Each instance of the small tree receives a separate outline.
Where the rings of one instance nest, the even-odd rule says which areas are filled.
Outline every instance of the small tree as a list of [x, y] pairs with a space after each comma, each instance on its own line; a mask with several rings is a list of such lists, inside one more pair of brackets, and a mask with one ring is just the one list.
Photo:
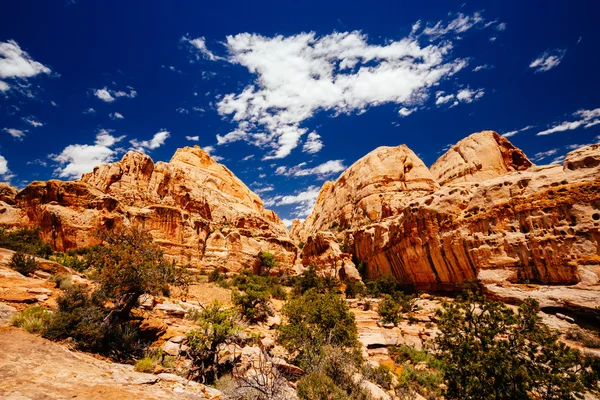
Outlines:
[[269, 300], [270, 296], [269, 291], [259, 291], [248, 289], [244, 292], [233, 291], [231, 295], [233, 304], [239, 307], [240, 314], [250, 323], [254, 323], [266, 320], [268, 316], [273, 315]]
[[386, 294], [383, 298], [378, 305], [378, 313], [384, 323], [392, 323], [395, 325], [400, 321], [402, 308], [401, 304], [393, 299], [392, 296]]
[[277, 267], [278, 263], [275, 259], [273, 254], [269, 252], [263, 251], [261, 251], [258, 256], [260, 263], [260, 274], [264, 273], [269, 274], [272, 268]]
[[597, 371], [587, 367], [588, 362], [579, 351], [570, 348], [558, 341], [560, 335], [542, 324], [538, 315], [538, 303], [532, 299], [526, 300], [515, 313], [503, 303], [486, 300], [481, 295], [470, 292], [465, 297], [443, 304], [443, 310], [437, 310], [438, 326], [441, 332], [435, 341], [439, 356], [444, 363], [444, 375], [447, 388], [445, 395], [447, 399], [554, 399], [583, 398], [582, 393], [586, 390], [597, 391]]
[[28, 276], [32, 274], [39, 269], [39, 264], [35, 258], [35, 257], [27, 255], [21, 252], [15, 252], [12, 256], [9, 262], [9, 267], [23, 275]]
[[209, 305], [201, 312], [195, 316], [196, 321], [200, 327], [187, 332], [189, 350], [187, 350], [188, 357], [192, 360], [192, 367], [189, 372], [188, 379], [200, 380], [204, 383], [212, 383], [221, 373], [219, 365], [219, 349], [221, 345], [232, 343], [236, 338], [239, 331], [239, 327], [235, 322], [235, 311], [222, 308], [223, 307], [216, 301]]

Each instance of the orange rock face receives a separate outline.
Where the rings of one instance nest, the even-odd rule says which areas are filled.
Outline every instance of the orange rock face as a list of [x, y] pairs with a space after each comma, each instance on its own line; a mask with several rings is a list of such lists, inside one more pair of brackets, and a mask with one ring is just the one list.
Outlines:
[[[304, 235], [306, 243], [321, 235], [321, 230], [331, 230], [340, 244], [354, 260], [364, 263], [369, 278], [384, 274], [392, 274], [402, 283], [420, 289], [451, 289], [468, 279], [474, 279], [484, 270], [503, 270], [509, 281], [554, 284], [575, 284], [581, 282], [597, 286], [600, 273], [600, 145], [591, 146], [569, 153], [563, 165], [533, 166], [524, 154], [494, 132], [483, 132], [464, 139], [442, 156], [432, 167], [433, 176], [440, 180], [441, 188], [426, 168], [419, 168], [418, 190], [390, 185], [390, 197], [396, 200], [391, 212], [373, 216], [374, 221], [346, 225], [340, 230], [328, 226], [329, 221], [343, 221], [352, 201], [340, 202], [343, 197], [333, 197], [339, 181], [349, 186], [342, 178], [355, 175], [357, 164], [350, 167], [335, 184], [329, 184], [323, 187], [339, 204], [317, 203], [312, 215], [294, 230]], [[405, 164], [391, 164], [387, 176], [407, 176]], [[318, 261], [314, 247], [304, 246], [302, 260]], [[376, 197], [385, 198], [385, 189], [379, 186]], [[355, 179], [370, 181], [367, 173]], [[373, 158], [379, 149], [358, 162]], [[407, 152], [403, 147], [396, 147], [403, 157]], [[375, 197], [365, 192], [359, 199]], [[405, 191], [399, 194], [394, 193], [392, 188]], [[353, 188], [366, 187], [353, 182]]]
[[50, 181], [46, 182], [34, 182], [17, 194], [12, 207], [6, 201], [2, 204], [5, 211], [0, 214], [0, 223], [11, 225], [40, 225], [43, 237], [51, 243], [55, 249], [61, 251], [94, 243], [94, 232], [96, 228], [109, 229], [121, 224], [140, 224], [151, 233], [155, 241], [163, 248], [166, 255], [180, 263], [203, 267], [218, 267], [225, 270], [237, 271], [244, 268], [255, 268], [259, 251], [272, 251], [283, 268], [293, 265], [296, 257], [296, 247], [292, 242], [283, 223], [275, 213], [264, 209], [261, 199], [249, 189], [226, 167], [216, 162], [198, 146], [179, 149], [168, 163], [160, 162], [154, 163], [149, 156], [136, 152], [128, 152], [121, 161], [108, 165], [101, 165], [75, 182]]

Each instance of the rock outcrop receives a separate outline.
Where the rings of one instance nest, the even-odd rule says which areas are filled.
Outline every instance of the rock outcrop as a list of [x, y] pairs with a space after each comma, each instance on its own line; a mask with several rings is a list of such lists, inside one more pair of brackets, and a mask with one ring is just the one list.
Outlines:
[[[496, 133], [485, 131], [464, 139], [442, 156], [432, 167], [433, 176], [411, 152], [402, 146], [383, 150], [391, 159], [396, 151], [400, 159], [410, 159], [414, 172], [406, 172], [406, 163], [390, 163], [384, 176], [405, 178], [396, 183], [380, 180], [380, 184], [368, 186], [372, 181], [364, 160], [377, 160], [383, 149], [377, 149], [344, 172], [336, 183], [325, 184], [311, 216], [301, 225], [297, 224], [295, 231], [307, 243], [324, 236], [322, 231], [328, 230], [354, 261], [362, 263], [369, 278], [391, 273], [399, 282], [418, 289], [452, 289], [466, 280], [476, 279], [481, 270], [503, 270], [507, 281], [549, 284], [576, 284], [582, 282], [597, 288], [600, 272], [600, 146], [596, 145], [574, 151], [567, 156], [564, 165], [533, 166], [522, 152]], [[319, 266], [315, 246], [305, 246], [301, 258]], [[382, 210], [363, 218], [358, 210]], [[352, 213], [360, 215], [355, 221], [343, 224]], [[359, 202], [367, 198], [371, 207]], [[359, 197], [357, 188], [365, 188]], [[338, 221], [338, 226], [331, 226], [332, 221]]]
[[[58, 181], [34, 182], [14, 196], [8, 189], [0, 188], [0, 192], [7, 200], [1, 199], [0, 224], [40, 226], [43, 238], [51, 243], [56, 250], [62, 251], [95, 243], [94, 232], [97, 228], [110, 229], [119, 225], [139, 224], [149, 231], [168, 257], [180, 263], [200, 267], [218, 267], [224, 270], [237, 271], [244, 268], [255, 268], [259, 251], [271, 251], [284, 269], [295, 262], [296, 250], [283, 223], [274, 212], [264, 209], [262, 201], [228, 169], [215, 161], [197, 146], [178, 149], [169, 163], [155, 162], [148, 156], [138, 152], [127, 152], [121, 161], [96, 167], [93, 172], [83, 175], [80, 181], [68, 182]], [[14, 205], [9, 204], [11, 194]]]

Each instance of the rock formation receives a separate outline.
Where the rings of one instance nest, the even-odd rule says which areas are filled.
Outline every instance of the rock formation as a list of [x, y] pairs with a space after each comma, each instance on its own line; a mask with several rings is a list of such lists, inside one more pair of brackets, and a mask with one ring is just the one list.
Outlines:
[[[377, 149], [353, 165], [341, 175], [337, 182], [325, 184], [311, 216], [302, 224], [296, 223], [292, 234], [303, 242], [323, 241], [323, 237], [335, 242], [348, 254], [337, 254], [339, 260], [351, 258], [356, 262], [362, 263], [369, 278], [391, 273], [400, 282], [418, 289], [452, 289], [466, 280], [476, 279], [481, 271], [500, 270], [506, 281], [551, 284], [576, 284], [582, 282], [597, 288], [600, 271], [600, 145], [594, 145], [574, 151], [567, 155], [564, 165], [534, 166], [520, 150], [494, 132], [486, 131], [466, 137], [433, 164], [430, 172], [414, 154], [404, 146]], [[311, 263], [319, 267], [319, 250], [326, 246], [304, 246], [302, 257], [303, 263]], [[322, 231], [332, 232], [328, 237]]]
[[214, 161], [206, 152], [196, 146], [179, 149], [168, 163], [162, 162], [154, 163], [149, 156], [138, 152], [127, 152], [120, 162], [96, 167], [93, 172], [84, 175], [79, 181], [69, 182], [58, 181], [34, 182], [16, 194], [8, 188], [0, 188], [0, 224], [40, 226], [43, 238], [59, 251], [89, 245], [96, 241], [93, 234], [96, 228], [109, 229], [121, 224], [140, 224], [150, 232], [167, 256], [183, 264], [189, 263], [193, 266], [212, 267], [235, 271], [255, 267], [259, 251], [272, 251], [283, 268], [290, 267], [296, 259], [296, 247], [292, 242], [283, 223], [275, 213], [264, 209], [261, 199], [249, 189], [226, 167]]

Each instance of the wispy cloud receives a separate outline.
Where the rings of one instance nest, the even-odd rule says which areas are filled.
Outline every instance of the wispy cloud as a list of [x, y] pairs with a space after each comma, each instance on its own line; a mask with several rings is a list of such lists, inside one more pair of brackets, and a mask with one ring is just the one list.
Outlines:
[[501, 135], [504, 137], [511, 137], [517, 134], [518, 133], [528, 130], [529, 130], [535, 127], [534, 125], [529, 125], [525, 127], [520, 129], [507, 132]]
[[309, 186], [305, 191], [299, 192], [293, 195], [287, 195], [285, 196], [279, 195], [269, 198], [264, 201], [266, 207], [278, 206], [295, 205], [291, 216], [298, 217], [305, 217], [309, 215], [314, 207], [317, 198], [320, 190], [318, 186]]
[[548, 135], [553, 133], [560, 132], [577, 129], [581, 127], [588, 128], [600, 124], [600, 108], [592, 110], [579, 110], [572, 114], [578, 119], [571, 121], [565, 121], [554, 125], [553, 127], [537, 133], [537, 136], [541, 136]]
[[4, 128], [3, 131], [11, 135], [14, 139], [21, 140], [27, 135], [24, 134], [28, 131], [26, 130], [22, 130], [11, 128]]
[[545, 72], [550, 70], [554, 68], [560, 64], [566, 53], [566, 49], [558, 49], [554, 50], [545, 52], [535, 59], [530, 63], [529, 67], [535, 70], [535, 72]]
[[313, 167], [307, 167], [307, 163], [304, 162], [292, 167], [281, 166], [276, 169], [275, 173], [278, 175], [283, 175], [300, 177], [305, 176], [314, 175], [318, 177], [323, 178], [342, 172], [347, 168], [343, 163], [343, 160], [331, 160]]
[[121, 114], [117, 112], [114, 112], [109, 114], [109, 117], [114, 120], [120, 119], [124, 119], [124, 116]]
[[131, 140], [130, 143], [133, 149], [137, 151], [145, 153], [145, 152], [153, 150], [158, 148], [165, 143], [166, 139], [170, 137], [169, 131], [165, 130], [160, 130], [149, 140], [140, 141], [136, 139]]
[[93, 89], [93, 94], [99, 99], [105, 102], [109, 103], [113, 102], [117, 99], [122, 97], [129, 98], [133, 98], [137, 96], [137, 91], [131, 87], [127, 87], [128, 91], [114, 90], [105, 87], [101, 89]]

